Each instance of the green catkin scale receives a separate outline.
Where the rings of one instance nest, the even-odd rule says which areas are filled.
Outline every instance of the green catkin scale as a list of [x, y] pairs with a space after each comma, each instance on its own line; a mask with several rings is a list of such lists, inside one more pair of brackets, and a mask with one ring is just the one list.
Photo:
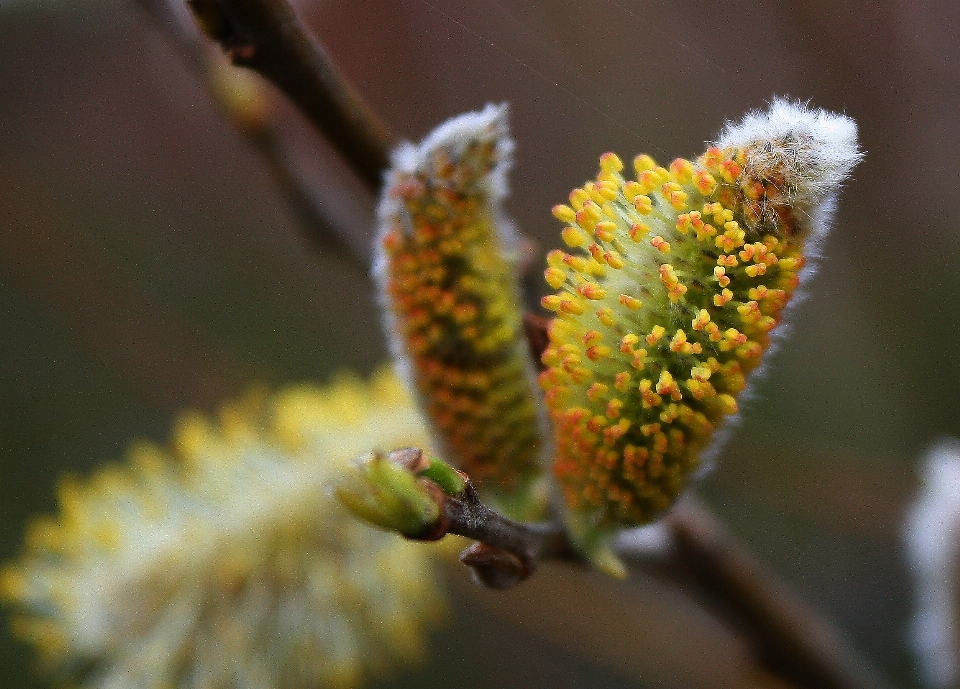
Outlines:
[[694, 161], [677, 158], [666, 169], [644, 154], [633, 160], [634, 179], [626, 178], [622, 161], [610, 152], [601, 157], [598, 177], [570, 193], [569, 204], [556, 206], [552, 212], [565, 226], [561, 234], [570, 251], [551, 251], [544, 279], [558, 292], [543, 299], [543, 306], [554, 313], [540, 381], [555, 428], [556, 456], [553, 469], [572, 514], [595, 530], [647, 523], [672, 504], [684, 488], [723, 418], [737, 412], [737, 399], [766, 350], [801, 277], [805, 246], [823, 232], [833, 193], [859, 159], [855, 126], [850, 119], [779, 100], [765, 113], [752, 113], [740, 125], [729, 126], [718, 143]]

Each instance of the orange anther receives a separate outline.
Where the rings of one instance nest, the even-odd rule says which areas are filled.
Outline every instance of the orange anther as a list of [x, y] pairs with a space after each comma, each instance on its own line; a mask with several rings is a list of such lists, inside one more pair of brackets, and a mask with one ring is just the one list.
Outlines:
[[605, 298], [606, 294], [605, 290], [595, 283], [586, 282], [577, 287], [577, 291], [579, 294], [587, 299], [594, 300], [601, 300]]
[[565, 272], [559, 268], [549, 267], [544, 273], [545, 280], [552, 288], [557, 289], [565, 282], [567, 276]]
[[599, 240], [609, 242], [613, 240], [616, 234], [617, 226], [614, 222], [610, 221], [597, 222], [594, 232], [594, 236]]
[[621, 353], [631, 355], [634, 353], [634, 347], [639, 341], [639, 337], [635, 334], [627, 334], [621, 339], [620, 348]]
[[606, 413], [607, 417], [613, 419], [619, 417], [621, 410], [625, 403], [620, 399], [611, 399], [607, 406]]
[[594, 382], [587, 390], [586, 395], [592, 402], [596, 402], [598, 398], [602, 397], [608, 390], [608, 386], [602, 383]]
[[614, 326], [617, 323], [612, 310], [610, 307], [603, 307], [596, 311], [596, 315], [600, 323], [608, 327]]
[[649, 215], [652, 211], [652, 202], [649, 196], [643, 195], [637, 195], [632, 201], [635, 208], [641, 215]]
[[582, 339], [584, 346], [591, 346], [598, 343], [603, 339], [603, 335], [599, 331], [595, 330], [589, 330], [583, 334]]
[[629, 233], [632, 240], [636, 242], [640, 241], [649, 234], [650, 228], [646, 225], [642, 223], [636, 223], [631, 226]]
[[611, 251], [604, 252], [603, 256], [604, 262], [612, 268], [620, 270], [624, 267], [625, 263], [621, 255], [616, 251], [611, 250]]
[[671, 248], [670, 244], [661, 236], [657, 235], [650, 240], [650, 244], [659, 251], [664, 254], [669, 253]]
[[717, 260], [718, 266], [729, 268], [735, 267], [739, 264], [737, 259], [734, 255], [730, 254], [728, 255], [720, 255]]
[[719, 307], [723, 306], [733, 299], [733, 294], [728, 288], [724, 288], [720, 294], [714, 296], [713, 302], [715, 306]]
[[576, 212], [569, 206], [562, 204], [553, 206], [552, 210], [552, 214], [560, 221], [571, 225], [576, 219]]
[[604, 345], [595, 345], [586, 349], [584, 353], [592, 362], [609, 356], [611, 351], [610, 348]]
[[718, 184], [715, 178], [706, 170], [701, 170], [697, 171], [694, 177], [694, 183], [698, 190], [705, 196], [712, 194]]
[[624, 294], [619, 294], [619, 302], [628, 308], [632, 310], [639, 310], [642, 306], [642, 302], [638, 299], [634, 297]]
[[666, 331], [663, 327], [659, 325], [655, 325], [645, 339], [650, 346], [655, 345], [664, 335]]
[[624, 167], [622, 160], [615, 153], [607, 152], [600, 156], [599, 162], [601, 170], [606, 173], [614, 173], [622, 171]]
[[687, 183], [691, 178], [694, 171], [694, 166], [690, 161], [681, 158], [677, 158], [672, 161], [669, 168], [672, 175], [679, 183]]

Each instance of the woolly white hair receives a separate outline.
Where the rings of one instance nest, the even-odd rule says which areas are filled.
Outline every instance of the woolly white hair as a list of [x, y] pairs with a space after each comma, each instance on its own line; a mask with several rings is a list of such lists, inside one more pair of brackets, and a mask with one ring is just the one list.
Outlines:
[[[507, 175], [513, 163], [514, 142], [509, 136], [507, 103], [495, 104], [489, 103], [481, 111], [465, 113], [450, 119], [433, 130], [419, 145], [404, 141], [391, 153], [391, 167], [386, 174], [384, 189], [388, 191], [395, 188], [402, 176], [418, 173], [430, 173], [435, 155], [444, 151], [454, 160], [461, 158], [469, 145], [491, 142], [495, 143], [495, 165], [487, 174], [463, 181], [466, 187], [473, 185], [484, 191], [488, 201], [488, 210], [493, 216], [498, 236], [508, 249], [515, 250], [519, 242], [519, 236], [513, 223], [502, 210], [502, 202], [509, 194]], [[382, 196], [377, 212], [382, 231], [395, 217], [406, 218], [406, 212], [398, 198], [389, 192]], [[374, 271], [379, 275], [383, 267], [379, 256]]]
[[940, 442], [927, 453], [920, 494], [906, 518], [905, 531], [907, 556], [915, 581], [915, 614], [910, 631], [911, 640], [920, 658], [923, 676], [928, 686], [940, 688], [955, 687], [959, 678], [958, 655], [960, 644], [957, 635], [958, 561], [960, 538], [960, 440], [948, 439]]
[[[754, 398], [755, 383], [763, 378], [770, 362], [780, 343], [790, 332], [789, 316], [806, 297], [806, 287], [816, 271], [822, 243], [831, 229], [839, 191], [853, 169], [865, 157], [858, 144], [856, 121], [848, 116], [819, 109], [810, 109], [806, 103], [774, 96], [767, 110], [753, 110], [737, 122], [728, 121], [713, 145], [719, 148], [744, 148], [749, 151], [744, 173], [762, 180], [774, 174], [783, 178], [780, 202], [794, 207], [804, 236], [804, 255], [808, 262], [800, 274], [800, 286], [784, 311], [784, 322], [774, 331], [772, 343], [760, 367], [752, 373], [748, 387], [741, 395], [741, 410]], [[697, 475], [709, 474], [718, 455], [741, 420], [742, 414], [727, 419], [710, 444], [701, 455], [702, 468]]]
[[863, 156], [858, 146], [856, 122], [847, 116], [818, 109], [809, 109], [805, 103], [778, 97], [772, 100], [767, 111], [751, 111], [738, 123], [727, 123], [715, 145], [722, 149], [730, 147], [750, 149], [748, 165], [754, 175], [763, 178], [766, 171], [777, 171], [784, 176], [785, 193], [791, 203], [812, 206], [820, 203], [843, 183]]

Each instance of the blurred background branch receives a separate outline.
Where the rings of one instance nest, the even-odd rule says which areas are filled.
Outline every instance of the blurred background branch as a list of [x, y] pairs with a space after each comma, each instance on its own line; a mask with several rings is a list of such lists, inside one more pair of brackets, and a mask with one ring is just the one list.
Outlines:
[[[273, 94], [262, 84], [240, 72], [235, 74], [214, 53], [198, 31], [193, 20], [187, 15], [186, 8], [168, 0], [133, 0], [167, 39], [172, 47], [193, 70], [225, 114], [262, 157], [278, 186], [301, 221], [306, 235], [316, 250], [341, 253], [352, 257], [361, 274], [366, 274], [370, 259], [370, 248], [334, 209], [334, 205], [320, 187], [308, 177], [291, 149], [300, 149], [302, 156], [312, 147], [308, 139], [297, 134], [295, 127], [285, 126], [274, 102]], [[343, 89], [350, 90], [330, 64], [333, 83]], [[378, 125], [366, 123], [360, 127], [361, 134], [378, 131]], [[366, 142], [366, 146], [375, 148], [383, 142]], [[320, 49], [320, 59], [329, 62]], [[322, 88], [326, 88], [330, 82], [324, 80]], [[338, 99], [330, 95], [331, 102]]]
[[629, 547], [620, 547], [621, 556], [636, 565], [645, 565], [648, 571], [682, 587], [687, 593], [732, 622], [748, 641], [760, 663], [776, 675], [798, 687], [829, 689], [882, 689], [889, 686], [874, 670], [864, 663], [829, 624], [805, 605], [766, 568], [693, 496], [680, 502], [664, 519], [670, 542], [662, 554], [651, 553], [646, 549], [630, 552]]
[[254, 69], [279, 87], [301, 110], [343, 156], [372, 191], [380, 188], [383, 172], [389, 164], [389, 153], [393, 139], [386, 126], [365, 103], [355, 89], [346, 81], [317, 40], [303, 24], [291, 6], [283, 0], [190, 0], [189, 4], [203, 30], [219, 43], [232, 63]]

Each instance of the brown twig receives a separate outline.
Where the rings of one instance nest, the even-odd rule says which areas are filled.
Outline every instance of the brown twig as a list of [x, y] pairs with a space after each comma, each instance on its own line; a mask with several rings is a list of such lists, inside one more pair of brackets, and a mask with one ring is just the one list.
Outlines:
[[[824, 621], [805, 608], [716, 521], [707, 509], [688, 496], [653, 527], [661, 538], [641, 539], [623, 533], [615, 545], [620, 556], [682, 590], [726, 619], [753, 648], [757, 663], [799, 689], [883, 689], [885, 683], [850, 651]], [[347, 491], [345, 504], [363, 507], [356, 514], [371, 514], [377, 523], [418, 540], [434, 541], [452, 533], [478, 541], [461, 554], [461, 561], [471, 568], [477, 582], [494, 589], [509, 589], [529, 577], [543, 560], [583, 562], [560, 518], [537, 524], [518, 524], [485, 505], [467, 475], [413, 447], [389, 452], [388, 460], [412, 473], [416, 483], [398, 483], [390, 472], [383, 473], [383, 456], [372, 457], [361, 471], [371, 490]], [[386, 506], [384, 511], [365, 512], [364, 497]], [[419, 508], [425, 498], [432, 511]], [[408, 506], [416, 517], [411, 525]]]
[[[823, 620], [802, 605], [734, 539], [703, 506], [688, 498], [674, 508], [663, 520], [669, 539], [659, 547], [634, 547], [622, 541], [617, 552], [635, 566], [648, 570], [667, 582], [677, 585], [730, 622], [753, 647], [759, 664], [801, 689], [885, 689], [885, 682], [855, 656]], [[423, 535], [421, 540], [435, 540], [450, 532], [478, 541], [462, 553], [461, 561], [470, 567], [479, 583], [495, 589], [509, 589], [530, 576], [542, 560], [582, 561], [559, 520], [535, 524], [521, 524], [508, 519], [483, 504], [469, 479], [463, 492], [452, 496], [436, 488], [433, 494], [442, 512], [436, 526]]]
[[251, 68], [279, 87], [328, 139], [372, 191], [377, 192], [382, 184], [382, 176], [389, 163], [389, 153], [394, 138], [383, 121], [371, 110], [343, 76], [313, 35], [303, 24], [286, 0], [188, 0], [206, 34], [218, 41], [233, 64]]
[[434, 498], [441, 510], [441, 515], [435, 526], [416, 540], [436, 540], [448, 534], [464, 536], [478, 542], [461, 553], [461, 562], [471, 568], [478, 582], [491, 588], [502, 590], [511, 588], [531, 575], [540, 561], [551, 559], [574, 560], [580, 559], [568, 539], [565, 528], [559, 520], [533, 524], [515, 522], [486, 506], [469, 478], [464, 475], [466, 486], [460, 494], [450, 495], [439, 489], [433, 491]]
[[806, 607], [744, 548], [718, 521], [707, 508], [693, 499], [687, 497], [663, 519], [670, 540], [666, 547], [659, 550], [620, 548], [617, 553], [632, 564], [641, 567], [674, 584], [679, 584], [733, 625], [752, 645], [760, 662], [771, 671], [798, 687], [822, 689], [882, 689], [888, 686], [874, 671], [857, 658], [825, 621]]
[[358, 236], [354, 228], [349, 227], [328, 210], [328, 204], [323, 201], [310, 183], [306, 181], [290, 155], [284, 133], [275, 125], [265, 124], [258, 133], [249, 135], [249, 140], [260, 154], [273, 174], [275, 181], [292, 209], [300, 219], [309, 243], [318, 251], [329, 250], [351, 259], [347, 264], [367, 275], [371, 261], [372, 248]]
[[[366, 243], [355, 241], [353, 228], [348, 228], [336, 217], [313, 184], [307, 181], [289, 152], [290, 145], [298, 145], [272, 114], [263, 117], [255, 128], [237, 123], [231, 113], [227, 112], [228, 118], [236, 124], [236, 128], [262, 157], [282, 193], [299, 220], [309, 240], [315, 248], [337, 252], [350, 258], [349, 264], [366, 273], [370, 262], [370, 250]], [[194, 27], [186, 25], [173, 13], [168, 0], [134, 0], [158, 29], [169, 45], [196, 74], [200, 82], [205, 85], [216, 103], [223, 107], [222, 98], [211, 85], [209, 47]]]

